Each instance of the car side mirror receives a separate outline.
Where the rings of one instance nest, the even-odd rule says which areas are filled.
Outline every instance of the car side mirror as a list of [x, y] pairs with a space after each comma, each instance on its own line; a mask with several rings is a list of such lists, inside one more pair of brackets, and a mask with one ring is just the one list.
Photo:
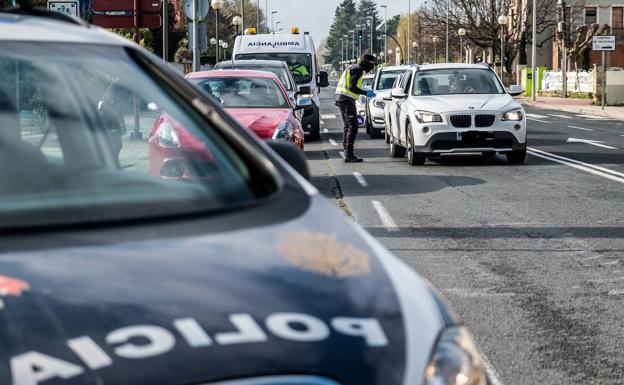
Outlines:
[[522, 94], [522, 87], [519, 85], [511, 85], [509, 89], [509, 94], [512, 96], [518, 96]]
[[402, 88], [394, 88], [391, 93], [391, 97], [397, 99], [406, 99], [407, 97], [407, 93], [406, 95]]
[[318, 77], [318, 81], [319, 87], [328, 87], [329, 85], [329, 77], [327, 71], [320, 71]]
[[298, 98], [296, 105], [295, 110], [307, 110], [313, 108], [313, 103], [312, 99], [308, 98], [300, 98], [299, 100]]
[[311, 87], [309, 86], [300, 86], [296, 94], [299, 95], [307, 95], [311, 94]]
[[274, 151], [308, 181], [311, 177], [309, 168], [306, 157], [301, 149], [289, 142], [278, 141], [272, 140], [268, 140], [267, 143], [272, 150]]

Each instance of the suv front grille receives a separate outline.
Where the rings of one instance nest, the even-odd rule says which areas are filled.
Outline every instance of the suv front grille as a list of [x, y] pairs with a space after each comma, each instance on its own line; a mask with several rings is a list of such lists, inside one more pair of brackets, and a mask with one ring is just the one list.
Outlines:
[[469, 115], [454, 115], [450, 117], [450, 120], [453, 126], [457, 128], [467, 128], [471, 127], [472, 122], [471, 121], [471, 116]]
[[495, 115], [476, 115], [475, 118], [475, 126], [481, 128], [485, 127], [489, 127], [493, 125], [495, 120]]

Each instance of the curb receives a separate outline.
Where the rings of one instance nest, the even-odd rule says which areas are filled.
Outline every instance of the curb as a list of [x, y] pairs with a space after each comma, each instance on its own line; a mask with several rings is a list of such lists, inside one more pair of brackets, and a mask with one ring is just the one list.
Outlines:
[[596, 106], [577, 106], [555, 105], [550, 105], [545, 102], [535, 102], [522, 100], [520, 101], [522, 105], [536, 108], [545, 109], [550, 109], [557, 110], [574, 113], [601, 116], [617, 120], [624, 120], [624, 107], [622, 113], [623, 114], [614, 114], [608, 111], [604, 111], [599, 108], [595, 110]]

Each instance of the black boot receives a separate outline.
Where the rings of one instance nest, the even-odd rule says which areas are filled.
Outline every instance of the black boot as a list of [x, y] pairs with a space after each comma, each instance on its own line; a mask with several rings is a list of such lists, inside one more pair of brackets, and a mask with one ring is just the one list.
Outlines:
[[354, 155], [353, 150], [348, 150], [346, 151], [345, 152], [345, 157], [344, 162], [347, 163], [359, 163], [363, 162], [363, 159], [359, 158]]

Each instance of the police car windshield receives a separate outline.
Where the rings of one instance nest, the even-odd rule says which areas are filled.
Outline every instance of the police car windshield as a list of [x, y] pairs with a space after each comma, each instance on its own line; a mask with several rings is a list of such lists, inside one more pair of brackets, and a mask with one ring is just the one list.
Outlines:
[[254, 59], [259, 60], [277, 60], [286, 62], [297, 84], [306, 84], [312, 82], [312, 57], [310, 54], [264, 53], [251, 53], [249, 54], [242, 54], [236, 55], [236, 60], [250, 60]]
[[464, 94], [502, 94], [506, 92], [494, 73], [494, 72], [488, 69], [464, 68], [460, 69], [443, 69], [427, 70], [418, 72], [414, 80], [413, 95], [418, 96], [443, 95]]
[[395, 81], [399, 76], [405, 72], [404, 70], [402, 71], [382, 71], [378, 79], [376, 90], [385, 90], [392, 89]]
[[122, 47], [23, 43], [0, 43], [0, 70], [2, 77], [0, 84], [0, 216], [4, 218], [0, 227], [46, 225], [123, 220], [201, 212], [237, 205], [254, 200], [256, 196], [251, 170], [245, 161], [223, 140], [218, 132], [177, 97], [174, 90], [162, 88], [164, 82], [140, 65]]
[[273, 79], [267, 78], [247, 78], [230, 76], [232, 77], [215, 77], [190, 79], [191, 82], [197, 85], [215, 98], [221, 101], [224, 108], [290, 108], [287, 99]]

